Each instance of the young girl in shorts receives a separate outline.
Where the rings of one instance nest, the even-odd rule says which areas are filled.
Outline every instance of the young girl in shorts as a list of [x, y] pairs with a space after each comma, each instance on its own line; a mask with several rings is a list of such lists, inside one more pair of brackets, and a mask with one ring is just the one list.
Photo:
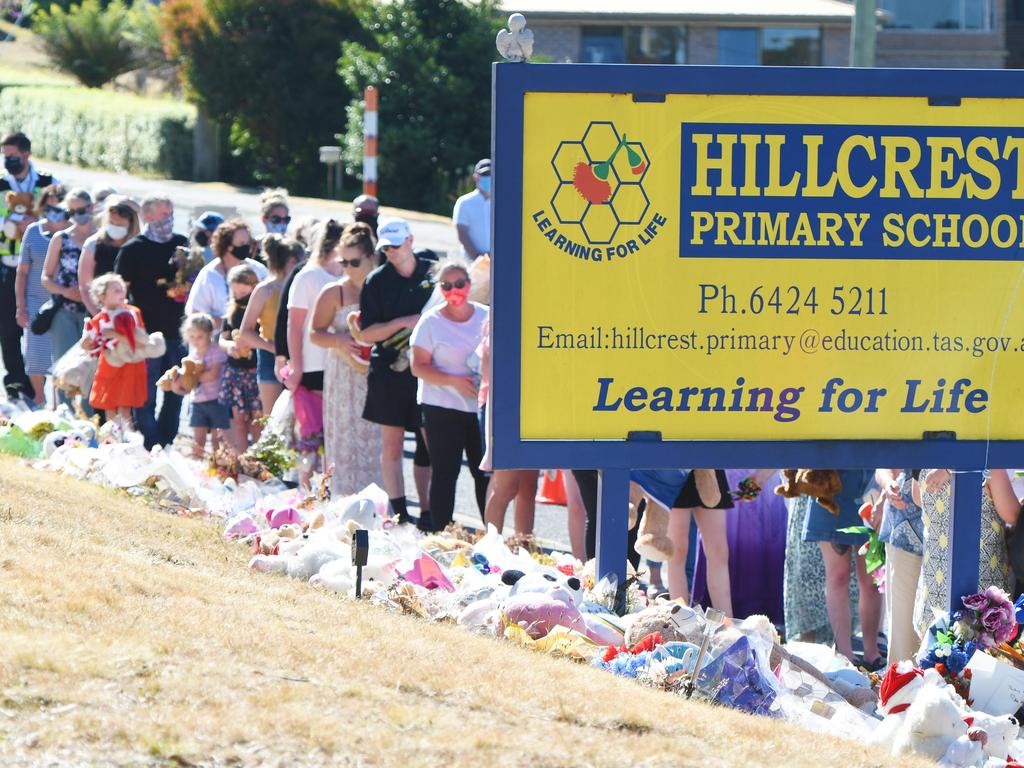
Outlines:
[[[135, 344], [135, 338], [129, 339], [115, 329], [124, 328], [134, 336], [134, 327], [144, 327], [140, 309], [126, 303], [126, 283], [118, 274], [108, 273], [93, 280], [90, 285], [91, 298], [101, 310], [86, 323], [82, 345], [100, 357], [88, 402], [94, 409], [103, 410], [108, 421], [117, 422], [123, 431], [131, 426], [131, 408], [141, 408], [146, 402], [146, 364], [144, 360], [117, 366], [108, 362], [107, 351], [120, 344]], [[129, 314], [128, 322], [118, 321], [118, 315]]]
[[[204, 458], [207, 436], [212, 433], [212, 447], [215, 452], [219, 446], [219, 430], [227, 430], [230, 425], [229, 411], [219, 400], [221, 373], [228, 356], [213, 340], [214, 321], [206, 313], [194, 313], [186, 317], [181, 327], [181, 335], [191, 348], [187, 358], [203, 364], [203, 370], [198, 379], [198, 384], [192, 393], [190, 423], [193, 430], [193, 457], [199, 459]], [[177, 394], [185, 394], [182, 390]]]
[[238, 454], [245, 452], [250, 440], [255, 441], [260, 437], [260, 426], [258, 420], [262, 415], [262, 404], [257, 376], [257, 359], [254, 348], [241, 335], [242, 324], [250, 296], [259, 281], [257, 273], [248, 265], [243, 263], [232, 268], [226, 278], [232, 298], [218, 343], [228, 357], [221, 381], [220, 400], [230, 411], [230, 429], [228, 435], [229, 443]]

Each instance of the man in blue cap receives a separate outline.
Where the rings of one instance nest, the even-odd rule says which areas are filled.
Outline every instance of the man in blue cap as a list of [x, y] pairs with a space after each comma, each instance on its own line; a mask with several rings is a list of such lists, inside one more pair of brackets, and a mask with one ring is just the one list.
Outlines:
[[225, 219], [222, 215], [214, 211], [206, 211], [195, 219], [190, 235], [193, 242], [203, 249], [204, 263], [209, 264], [214, 258], [210, 244], [213, 233], [219, 225], [223, 223]]

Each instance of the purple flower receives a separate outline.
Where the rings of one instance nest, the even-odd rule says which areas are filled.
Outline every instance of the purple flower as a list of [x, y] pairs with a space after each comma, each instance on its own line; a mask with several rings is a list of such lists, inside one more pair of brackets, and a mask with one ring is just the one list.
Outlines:
[[995, 631], [1008, 622], [1009, 618], [1000, 607], [986, 607], [980, 613], [980, 620], [982, 625], [986, 630]]
[[977, 640], [980, 646], [985, 649], [993, 648], [999, 644], [994, 635], [988, 632], [982, 632], [978, 635]]
[[979, 592], [962, 598], [962, 601], [965, 607], [974, 611], [980, 611], [988, 605], [988, 596], [984, 593]]

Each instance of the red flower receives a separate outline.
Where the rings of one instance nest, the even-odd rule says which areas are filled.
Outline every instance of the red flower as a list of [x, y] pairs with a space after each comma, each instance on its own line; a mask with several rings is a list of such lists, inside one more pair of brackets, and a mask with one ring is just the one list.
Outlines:
[[591, 204], [601, 204], [607, 202], [611, 196], [611, 187], [608, 182], [598, 179], [590, 165], [581, 161], [574, 167], [573, 185], [581, 196]]

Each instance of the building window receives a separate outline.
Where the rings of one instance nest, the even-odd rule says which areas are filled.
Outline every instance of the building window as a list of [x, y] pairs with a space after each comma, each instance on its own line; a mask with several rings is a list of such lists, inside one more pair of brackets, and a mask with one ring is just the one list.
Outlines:
[[685, 28], [668, 26], [630, 26], [625, 28], [625, 42], [626, 62], [640, 64], [686, 64], [686, 43]]
[[582, 32], [582, 54], [581, 58], [583, 63], [624, 63], [625, 57], [623, 27], [583, 27]]
[[686, 28], [667, 26], [607, 26], [582, 28], [581, 61], [585, 63], [679, 64], [686, 63]]
[[930, 0], [923, 2], [916, 0], [881, 0], [879, 6], [890, 14], [885, 26], [894, 29], [923, 30], [989, 31], [994, 30], [995, 0]]
[[759, 31], [755, 28], [719, 28], [717, 36], [717, 59], [719, 64], [728, 65], [754, 65], [759, 64], [759, 46], [758, 39]]
[[787, 28], [767, 27], [762, 29], [754, 28], [719, 28], [717, 36], [717, 60], [719, 64], [732, 65], [758, 65], [812, 66], [821, 64], [821, 28]]
[[762, 30], [763, 37], [761, 57], [761, 63], [765, 65], [813, 66], [821, 64], [821, 43], [820, 28], [766, 28]]

